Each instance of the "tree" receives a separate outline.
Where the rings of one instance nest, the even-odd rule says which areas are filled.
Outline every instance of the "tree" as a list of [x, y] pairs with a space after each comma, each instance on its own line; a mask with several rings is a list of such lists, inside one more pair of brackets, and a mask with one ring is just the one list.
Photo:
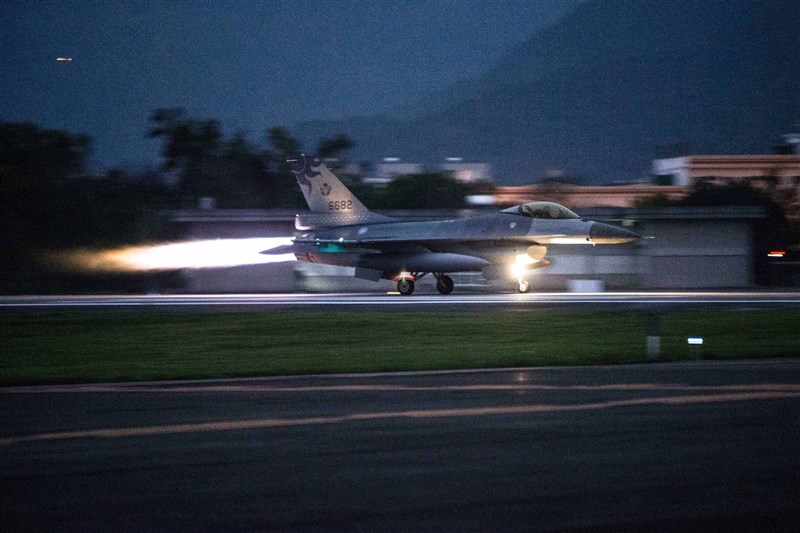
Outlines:
[[[63, 273], [44, 260], [43, 253], [76, 246], [100, 246], [139, 241], [154, 237], [153, 233], [141, 233], [154, 227], [163, 232], [164, 224], [146, 226], [148, 219], [152, 220], [155, 208], [162, 209], [167, 206], [169, 192], [157, 176], [129, 177], [119, 170], [110, 170], [106, 176], [88, 176], [85, 166], [92, 142], [88, 136], [59, 130], [48, 130], [29, 124], [2, 123], [0, 127], [0, 247], [4, 250], [0, 262], [0, 292], [57, 291], [97, 288], [98, 278]], [[128, 281], [122, 280], [115, 288], [119, 291]]]
[[402, 176], [398, 177], [388, 184], [384, 192], [382, 200], [382, 208], [397, 209], [460, 208], [464, 206], [464, 198], [469, 190], [463, 184], [446, 175], [438, 173], [425, 173]]
[[338, 158], [345, 152], [353, 148], [355, 144], [346, 134], [340, 134], [334, 137], [321, 139], [318, 146], [317, 155], [320, 159], [333, 159]]
[[84, 172], [86, 162], [91, 151], [91, 138], [84, 134], [75, 134], [61, 130], [50, 130], [26, 123], [0, 123], [0, 244], [6, 257], [12, 258], [24, 248], [29, 248], [48, 241], [51, 228], [60, 221], [55, 208], [62, 203], [60, 196], [69, 181]]
[[188, 118], [183, 108], [156, 109], [149, 119], [153, 126], [148, 133], [149, 138], [163, 138], [164, 142], [162, 148], [163, 166], [164, 170], [180, 170], [180, 188], [182, 196], [189, 201], [193, 201], [202, 196], [214, 196], [221, 190], [227, 190], [214, 185], [216, 180], [226, 171], [221, 158], [223, 145], [219, 122], [211, 119], [201, 121]]
[[68, 176], [82, 173], [91, 151], [91, 138], [84, 134], [75, 134], [62, 130], [48, 130], [29, 123], [19, 123], [1, 122], [0, 127], [0, 168], [5, 176], [14, 175], [45, 183], [53, 183]]
[[301, 145], [295, 138], [291, 137], [286, 129], [281, 127], [274, 127], [268, 130], [267, 135], [268, 141], [270, 145], [275, 153], [275, 157], [278, 157], [283, 163], [290, 156], [297, 154], [301, 151]]
[[301, 207], [305, 205], [293, 174], [286, 161], [291, 156], [300, 153], [302, 149], [300, 142], [291, 136], [286, 128], [278, 127], [268, 129], [267, 138], [271, 150], [268, 150], [265, 157], [268, 163], [267, 185], [268, 201], [269, 205], [275, 207]]

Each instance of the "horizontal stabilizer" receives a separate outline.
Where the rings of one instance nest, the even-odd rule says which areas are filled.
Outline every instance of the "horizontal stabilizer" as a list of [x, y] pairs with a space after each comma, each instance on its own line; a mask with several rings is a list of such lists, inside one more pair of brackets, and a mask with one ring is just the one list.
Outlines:
[[295, 221], [295, 227], [299, 230], [309, 230], [324, 227], [332, 227], [391, 222], [395, 219], [367, 211], [353, 213], [313, 213], [297, 214]]
[[279, 255], [292, 254], [295, 252], [294, 247], [291, 243], [287, 245], [283, 245], [273, 248], [259, 252], [260, 254], [267, 255]]

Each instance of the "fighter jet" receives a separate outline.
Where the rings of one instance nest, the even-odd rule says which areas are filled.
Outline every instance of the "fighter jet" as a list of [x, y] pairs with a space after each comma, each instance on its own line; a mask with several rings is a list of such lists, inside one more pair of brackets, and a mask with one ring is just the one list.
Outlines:
[[401, 295], [412, 295], [417, 280], [429, 274], [435, 276], [438, 293], [449, 294], [455, 289], [450, 273], [474, 271], [482, 271], [492, 278], [503, 274], [516, 281], [520, 294], [530, 290], [529, 276], [532, 271], [550, 264], [546, 256], [550, 244], [626, 244], [642, 237], [638, 234], [618, 227], [585, 219], [563, 206], [552, 202], [533, 202], [513, 207], [491, 214], [449, 220], [403, 221], [371, 212], [322, 162], [315, 158], [299, 155], [287, 159], [310, 209], [310, 213], [297, 215], [295, 222], [297, 233], [291, 245], [280, 250], [270, 250], [263, 253], [294, 253], [299, 261], [353, 267], [357, 278], [375, 281], [382, 279], [394, 280]]

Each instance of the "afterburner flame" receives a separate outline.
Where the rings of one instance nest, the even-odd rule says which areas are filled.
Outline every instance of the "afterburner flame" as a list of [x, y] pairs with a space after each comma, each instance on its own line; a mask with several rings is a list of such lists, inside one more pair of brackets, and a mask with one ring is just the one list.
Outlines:
[[80, 250], [55, 254], [52, 258], [56, 263], [69, 269], [93, 272], [133, 272], [187, 269], [217, 268], [294, 261], [294, 254], [268, 255], [260, 253], [279, 246], [291, 244], [291, 238], [286, 237], [278, 238], [258, 238], [202, 240], [127, 247], [107, 250]]

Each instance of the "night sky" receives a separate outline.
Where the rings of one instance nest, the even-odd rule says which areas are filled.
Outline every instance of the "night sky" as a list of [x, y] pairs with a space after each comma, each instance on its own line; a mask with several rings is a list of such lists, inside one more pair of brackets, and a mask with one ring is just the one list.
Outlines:
[[[265, 129], [278, 125], [289, 127], [305, 120], [342, 118], [381, 113], [462, 79], [479, 76], [497, 59], [545, 25], [553, 24], [579, 0], [349, 1], [194, 1], [190, 2], [44, 1], [1, 0], [0, 5], [0, 120], [32, 122], [41, 126], [91, 134], [94, 141], [94, 164], [97, 168], [158, 163], [159, 141], [145, 139], [150, 111], [159, 107], [186, 107], [193, 118], [219, 118], [226, 134], [245, 130], [253, 142], [263, 143]], [[56, 62], [57, 57], [73, 57], [71, 62]]]

